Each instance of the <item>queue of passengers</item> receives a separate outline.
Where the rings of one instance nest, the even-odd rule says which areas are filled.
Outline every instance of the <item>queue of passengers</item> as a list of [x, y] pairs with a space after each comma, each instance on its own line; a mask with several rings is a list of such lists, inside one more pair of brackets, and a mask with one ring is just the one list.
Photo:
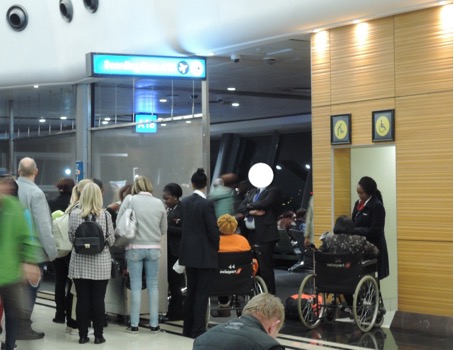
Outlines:
[[[114, 227], [131, 208], [137, 220], [135, 236], [129, 240], [124, 252], [131, 289], [129, 333], [138, 333], [139, 327], [143, 270], [148, 291], [149, 329], [154, 334], [160, 332], [159, 321], [158, 271], [161, 252], [160, 238], [167, 233], [168, 247], [167, 255], [170, 302], [167, 320], [183, 319], [183, 335], [194, 339], [206, 332], [205, 318], [210, 287], [216, 272], [221, 230], [233, 235], [239, 222], [239, 232], [247, 238], [247, 246], [255, 251], [260, 274], [272, 295], [276, 293], [273, 265], [273, 251], [279, 236], [277, 222], [282, 191], [271, 183], [234, 196], [230, 187], [237, 179], [231, 174], [219, 180], [207, 199], [207, 174], [200, 168], [190, 177], [194, 192], [180, 201], [183, 191], [177, 183], [165, 185], [161, 200], [154, 196], [151, 181], [144, 176], [138, 176], [132, 184], [120, 189], [121, 202], [111, 204], [103, 210], [102, 183], [96, 179], [85, 179], [76, 184], [70, 179], [62, 179], [58, 184], [59, 196], [47, 203], [46, 196], [34, 182], [38, 173], [35, 161], [27, 157], [20, 161], [18, 169], [19, 179], [8, 178], [1, 180], [2, 206], [6, 207], [11, 201], [11, 209], [17, 218], [14, 226], [6, 228], [8, 235], [0, 235], [0, 266], [11, 266], [11, 273], [0, 276], [0, 294], [3, 298], [6, 323], [5, 350], [15, 349], [15, 340], [32, 340], [44, 337], [44, 333], [31, 329], [31, 318], [44, 262], [53, 260], [56, 274], [55, 293], [56, 311], [53, 323], [66, 323], [68, 332], [78, 332], [80, 345], [89, 342], [89, 333], [94, 332], [94, 344], [104, 344], [105, 308], [104, 301], [112, 267], [111, 250], [115, 243]], [[388, 272], [386, 246], [384, 235], [384, 210], [375, 181], [365, 176], [358, 184], [358, 194], [360, 198], [353, 211], [355, 231], [375, 243], [379, 251], [379, 278], [385, 278]], [[86, 228], [86, 220], [96, 222], [106, 242], [96, 254], [87, 254], [77, 250], [78, 232]], [[74, 248], [66, 255], [59, 256], [52, 233], [51, 210], [55, 218], [66, 212], [68, 219], [68, 237]], [[73, 318], [71, 284], [74, 283], [77, 299], [75, 314], [77, 319]], [[21, 303], [11, 295], [19, 295], [19, 289], [28, 295], [27, 303]], [[22, 268], [28, 279], [27, 288], [21, 288]], [[184, 276], [173, 269], [177, 264], [185, 267], [186, 283]], [[186, 299], [183, 303], [182, 288], [187, 285]], [[11, 256], [11, 251], [21, 251], [20, 256]], [[18, 196], [21, 206], [13, 199], [9, 195]], [[374, 218], [374, 223], [363, 221], [367, 218]], [[220, 304], [229, 302], [220, 298]]]

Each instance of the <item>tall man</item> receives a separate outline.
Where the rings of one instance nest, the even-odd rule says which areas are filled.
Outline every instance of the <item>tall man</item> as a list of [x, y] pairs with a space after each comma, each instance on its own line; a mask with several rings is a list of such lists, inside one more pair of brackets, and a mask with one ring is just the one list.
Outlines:
[[[247, 233], [247, 237], [256, 254], [259, 265], [259, 274], [264, 280], [267, 286], [269, 294], [276, 294], [273, 258], [273, 253], [275, 244], [279, 239], [279, 234], [277, 226], [277, 222], [282, 194], [281, 190], [277, 187], [271, 184], [274, 176], [271, 168], [267, 165], [263, 163], [257, 163], [249, 170], [249, 180], [256, 188], [249, 191], [238, 209], [237, 220], [245, 218]], [[257, 175], [261, 176], [265, 175], [263, 179], [253, 179]]]
[[183, 335], [194, 339], [206, 331], [206, 315], [208, 300], [212, 282], [218, 267], [219, 232], [213, 203], [206, 199], [205, 191], [207, 184], [207, 177], [203, 169], [199, 169], [191, 176], [191, 182], [195, 192], [181, 201], [181, 212], [182, 234], [179, 256], [179, 263], [186, 267], [187, 285], [187, 295], [184, 304], [184, 314]]
[[[19, 162], [18, 171], [19, 177], [17, 181], [19, 188], [18, 194], [20, 202], [29, 212], [32, 220], [32, 224], [37, 234], [38, 240], [41, 245], [40, 254], [38, 260], [41, 264], [47, 261], [53, 261], [57, 256], [57, 251], [55, 241], [52, 232], [52, 222], [50, 210], [45, 195], [41, 189], [35, 184], [35, 180], [38, 173], [38, 169], [35, 162], [32, 158], [26, 157]], [[22, 340], [27, 340], [40, 339], [44, 337], [44, 333], [34, 331], [31, 327], [31, 317], [36, 299], [39, 282], [35, 285], [30, 285], [29, 292], [30, 296], [29, 304], [27, 308], [28, 318], [21, 324], [17, 339]]]

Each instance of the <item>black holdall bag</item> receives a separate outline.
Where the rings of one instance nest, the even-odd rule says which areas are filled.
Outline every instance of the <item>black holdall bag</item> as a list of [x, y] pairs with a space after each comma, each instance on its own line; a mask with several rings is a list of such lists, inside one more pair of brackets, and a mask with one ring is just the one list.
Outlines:
[[[90, 220], [89, 216], [85, 217], [85, 221], [80, 224], [76, 230], [73, 244], [76, 253], [80, 254], [89, 255], [98, 254], [102, 252], [106, 244], [106, 242], [103, 230], [100, 224], [96, 222], [96, 218], [93, 214]], [[107, 219], [106, 222], [107, 225]]]

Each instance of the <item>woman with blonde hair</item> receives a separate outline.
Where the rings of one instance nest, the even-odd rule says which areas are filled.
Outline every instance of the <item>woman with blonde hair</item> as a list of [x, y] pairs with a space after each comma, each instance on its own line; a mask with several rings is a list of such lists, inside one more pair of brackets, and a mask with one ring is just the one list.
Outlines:
[[117, 224], [128, 208], [133, 208], [137, 222], [137, 230], [135, 236], [126, 248], [125, 256], [127, 263], [131, 286], [130, 325], [126, 330], [131, 333], [137, 333], [139, 324], [143, 269], [145, 270], [146, 282], [148, 293], [148, 297], [150, 317], [149, 325], [152, 333], [158, 333], [160, 329], [158, 322], [159, 307], [158, 280], [159, 259], [161, 254], [161, 236], [167, 233], [167, 219], [165, 207], [161, 200], [152, 195], [153, 187], [149, 179], [144, 176], [138, 176], [133, 183], [131, 194], [126, 197], [123, 201], [120, 208], [117, 219]]
[[106, 341], [103, 336], [103, 329], [105, 318], [105, 305], [104, 300], [108, 281], [111, 275], [111, 258], [109, 247], [113, 245], [115, 240], [113, 227], [111, 217], [103, 208], [102, 194], [99, 186], [92, 182], [88, 182], [80, 193], [80, 198], [77, 205], [71, 210], [69, 221], [69, 239], [74, 243], [76, 230], [87, 218], [92, 221], [96, 221], [101, 227], [105, 238], [106, 244], [100, 253], [88, 255], [76, 253], [74, 248], [72, 252], [69, 268], [69, 277], [73, 279], [77, 294], [76, 315], [79, 332], [79, 343], [82, 344], [89, 342], [88, 333], [88, 327], [91, 319], [93, 322], [95, 344], [100, 344]]

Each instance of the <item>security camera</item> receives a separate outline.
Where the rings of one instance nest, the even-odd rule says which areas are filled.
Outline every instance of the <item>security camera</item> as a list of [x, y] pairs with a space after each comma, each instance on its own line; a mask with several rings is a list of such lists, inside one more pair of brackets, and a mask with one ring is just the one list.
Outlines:
[[265, 63], [269, 64], [270, 65], [274, 65], [272, 64], [276, 63], [277, 59], [274, 57], [264, 57], [263, 59]]
[[239, 55], [233, 54], [232, 53], [231, 58], [230, 56], [232, 62], [237, 63], [239, 62], [241, 57]]

